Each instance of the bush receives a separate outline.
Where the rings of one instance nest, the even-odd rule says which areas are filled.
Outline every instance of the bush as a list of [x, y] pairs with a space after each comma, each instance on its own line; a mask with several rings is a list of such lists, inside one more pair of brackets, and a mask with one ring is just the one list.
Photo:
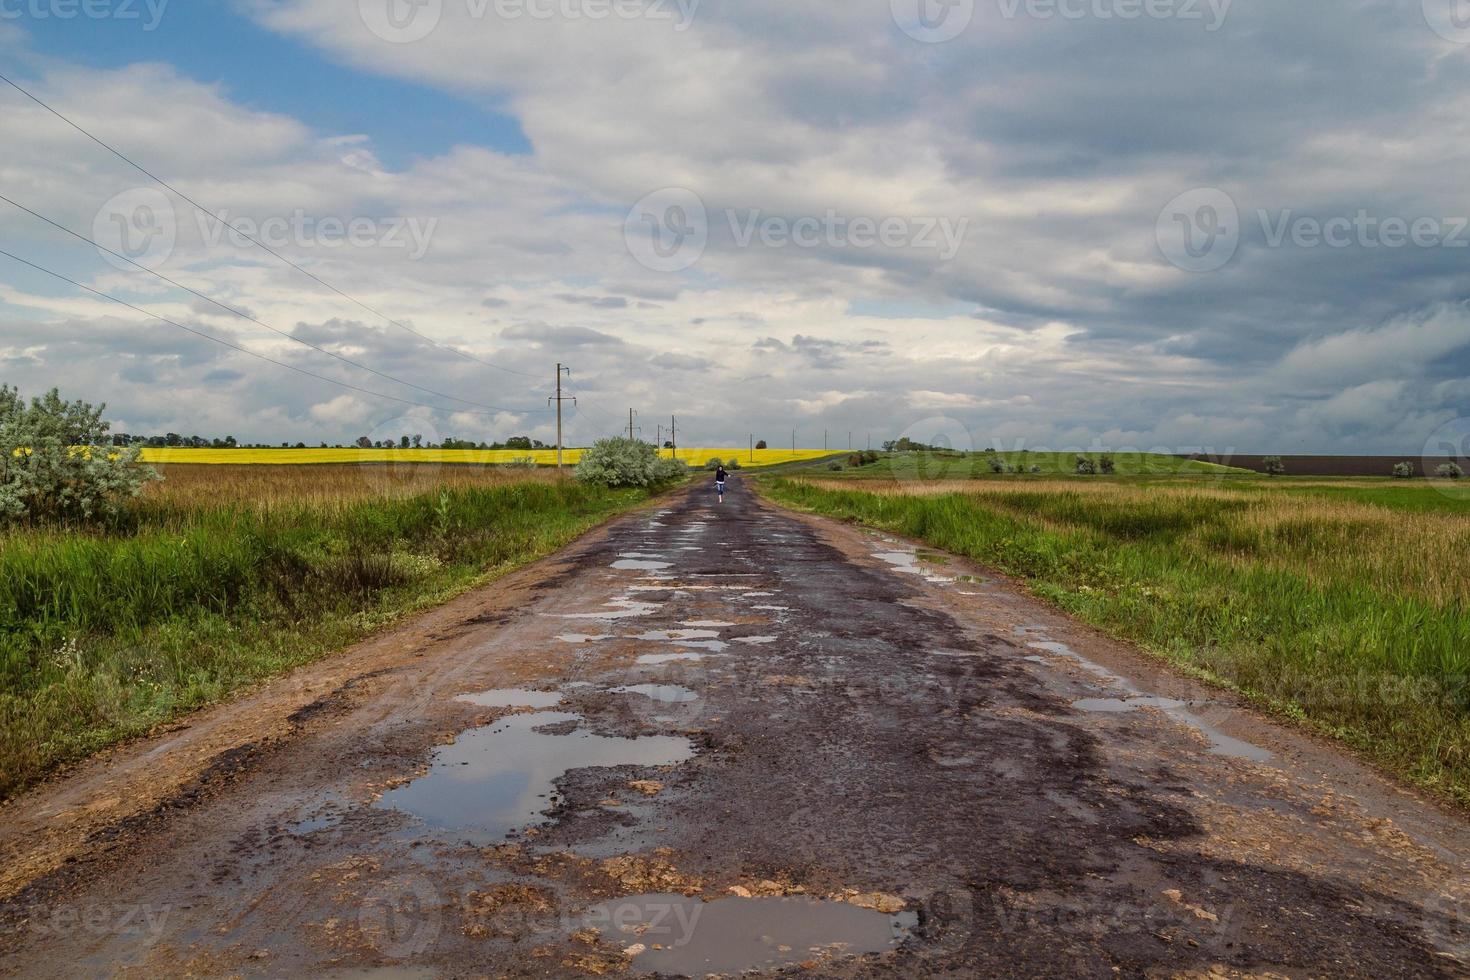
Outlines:
[[877, 451], [869, 450], [865, 450], [862, 454], [865, 464], [871, 464], [879, 462], [879, 455]]
[[719, 457], [711, 457], [704, 466], [704, 470], [713, 472], [723, 465], [724, 465], [723, 460]]
[[605, 485], [609, 487], [647, 487], [674, 481], [688, 474], [688, 468], [680, 461], [662, 458], [654, 447], [641, 441], [619, 437], [600, 440], [584, 452], [574, 471], [576, 478], [581, 482]]
[[1003, 474], [1007, 472], [1006, 464], [997, 456], [992, 455], [987, 460], [987, 464], [990, 470], [994, 474]]
[[1111, 475], [1115, 473], [1115, 462], [1113, 457], [1109, 454], [1103, 454], [1099, 460], [1100, 472], [1106, 475]]
[[1401, 479], [1405, 479], [1413, 477], [1415, 472], [1414, 467], [1410, 462], [1401, 462], [1394, 465], [1392, 472], [1393, 477]]
[[738, 458], [733, 458], [726, 464], [728, 469], [733, 471], [742, 469], [742, 464]]
[[1435, 472], [1437, 477], [1448, 479], [1461, 479], [1464, 475], [1464, 471], [1458, 463], [1452, 462], [1448, 462], [1437, 467]]
[[27, 405], [17, 389], [0, 385], [0, 521], [46, 522], [51, 521], [97, 521], [115, 517], [123, 501], [136, 497], [148, 481], [160, 478], [154, 470], [138, 463], [140, 448], [118, 449], [105, 446], [110, 424], [100, 417], [106, 406], [93, 406], [82, 401], [64, 402], [56, 388]]
[[1081, 455], [1076, 456], [1076, 473], [1080, 475], [1094, 475], [1096, 472], [1096, 465], [1092, 459]]
[[535, 469], [538, 465], [534, 456], [525, 456], [521, 457], [516, 457], [501, 465], [509, 468], [518, 469]]
[[837, 472], [843, 470], [843, 465], [839, 462], [833, 462], [828, 464], [829, 471]]
[[1263, 461], [1263, 471], [1270, 476], [1274, 477], [1286, 474], [1286, 468], [1280, 456], [1267, 456]]
[[756, 442], [755, 447], [756, 450], [764, 450], [768, 448], [766, 440], [761, 440]]
[[1041, 467], [1036, 464], [1032, 464], [1029, 468], [1029, 472], [1032, 474], [1039, 474], [1041, 471]]

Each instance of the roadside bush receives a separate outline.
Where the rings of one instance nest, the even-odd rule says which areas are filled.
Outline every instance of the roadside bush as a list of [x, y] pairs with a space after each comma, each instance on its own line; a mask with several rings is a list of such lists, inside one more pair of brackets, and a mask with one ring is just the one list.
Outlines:
[[843, 466], [840, 462], [833, 462], [828, 464], [829, 471], [837, 472], [843, 470]]
[[1282, 459], [1278, 456], [1267, 456], [1263, 461], [1263, 471], [1268, 475], [1273, 477], [1286, 474], [1286, 468]]
[[55, 388], [27, 404], [17, 389], [0, 385], [0, 521], [40, 523], [47, 522], [96, 522], [116, 516], [123, 502], [137, 496], [148, 481], [160, 478], [155, 471], [138, 463], [138, 448], [116, 449], [102, 445], [111, 425], [101, 418], [106, 406], [93, 406], [82, 401], [65, 402]]
[[858, 468], [864, 465], [864, 459], [860, 453], [853, 453], [848, 456], [847, 461], [847, 466], [854, 468]]
[[654, 447], [641, 441], [619, 437], [600, 440], [584, 452], [574, 471], [578, 481], [614, 487], [647, 487], [670, 482], [688, 474], [688, 467], [680, 461], [662, 458]]
[[992, 474], [1003, 474], [1007, 472], [1006, 464], [997, 456], [990, 456], [987, 460], [987, 464]]
[[1408, 462], [1401, 462], [1394, 465], [1392, 472], [1393, 477], [1401, 479], [1407, 479], [1413, 477], [1414, 473], [1414, 468], [1412, 464]]
[[1036, 464], [1032, 464], [1029, 468], [1029, 473], [1034, 474], [1039, 474], [1041, 471], [1041, 467]]
[[1076, 458], [1076, 473], [1079, 475], [1094, 475], [1096, 472], [1096, 465], [1093, 460], [1087, 457], [1079, 455]]
[[733, 471], [742, 469], [742, 464], [738, 458], [733, 458], [726, 464], [728, 469]]
[[1441, 478], [1450, 479], [1461, 479], [1464, 475], [1464, 471], [1458, 463], [1452, 462], [1439, 465], [1436, 470], [1436, 475]]
[[712, 472], [716, 470], [721, 466], [724, 465], [723, 460], [719, 457], [711, 457], [704, 466], [704, 470]]
[[1102, 474], [1109, 475], [1114, 474], [1116, 468], [1114, 458], [1109, 454], [1103, 454], [1099, 460], [1099, 467]]

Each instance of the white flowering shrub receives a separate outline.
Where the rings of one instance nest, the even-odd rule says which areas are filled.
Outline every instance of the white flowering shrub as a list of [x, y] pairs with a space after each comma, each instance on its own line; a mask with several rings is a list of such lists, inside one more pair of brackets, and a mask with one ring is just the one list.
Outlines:
[[17, 389], [0, 385], [0, 522], [94, 522], [114, 516], [125, 501], [137, 496], [149, 480], [159, 479], [156, 472], [138, 462], [139, 450], [115, 448], [105, 445], [110, 424], [101, 418], [105, 407], [63, 400], [56, 389], [27, 403]]
[[648, 487], [671, 482], [688, 475], [688, 467], [681, 461], [661, 458], [654, 446], [644, 442], [620, 437], [600, 440], [583, 453], [575, 469], [575, 476], [581, 482], [599, 484], [611, 487]]

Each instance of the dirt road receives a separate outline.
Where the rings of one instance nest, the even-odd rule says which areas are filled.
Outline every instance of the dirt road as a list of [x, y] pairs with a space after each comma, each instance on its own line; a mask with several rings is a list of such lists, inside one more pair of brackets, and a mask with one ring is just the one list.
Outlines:
[[1129, 649], [1077, 626], [985, 572], [874, 534], [775, 510], [738, 485], [722, 507], [699, 487], [618, 522], [561, 554], [380, 638], [190, 720], [189, 725], [103, 757], [0, 810], [1, 971], [26, 976], [561, 976], [789, 969], [824, 976], [1125, 975], [1462, 976], [1467, 968], [1467, 826], [1323, 746], [1219, 701]]

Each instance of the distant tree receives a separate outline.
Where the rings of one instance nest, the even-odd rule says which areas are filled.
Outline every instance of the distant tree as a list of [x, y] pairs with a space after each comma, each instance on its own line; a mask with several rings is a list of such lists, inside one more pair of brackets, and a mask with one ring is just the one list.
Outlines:
[[1464, 476], [1464, 472], [1461, 466], [1454, 461], [1439, 465], [1436, 469], [1436, 475], [1441, 478], [1458, 480]]
[[1407, 479], [1414, 476], [1415, 469], [1412, 463], [1408, 462], [1401, 462], [1394, 465], [1392, 472], [1393, 477], [1400, 479]]
[[400, 441], [400, 448], [405, 449], [410, 448], [411, 442], [410, 436], [406, 434], [401, 436]]
[[[764, 450], [768, 448], [766, 440], [758, 440], [755, 445], [755, 449], [760, 450]], [[672, 444], [666, 443], [664, 448], [667, 448]]]
[[1080, 475], [1094, 475], [1096, 472], [1096, 465], [1093, 460], [1085, 456], [1076, 455], [1076, 473]]
[[506, 440], [505, 445], [506, 449], [519, 450], [531, 450], [533, 447], [532, 441], [529, 437], [521, 436], [515, 436]]
[[1102, 454], [1099, 459], [1099, 467], [1102, 474], [1109, 475], [1114, 474], [1116, 469], [1114, 458], [1109, 454]]
[[165, 444], [170, 447], [177, 447], [182, 445], [183, 439], [178, 433], [167, 433], [165, 437]]
[[366, 449], [374, 447], [372, 441], [368, 436], [360, 436], [356, 441], [356, 445], [360, 448]]
[[421, 434], [416, 434], [412, 436], [412, 444], [413, 448], [417, 449], [421, 447], [423, 438]]
[[1286, 474], [1286, 468], [1281, 456], [1267, 456], [1263, 461], [1263, 471], [1268, 475], [1273, 477]]

